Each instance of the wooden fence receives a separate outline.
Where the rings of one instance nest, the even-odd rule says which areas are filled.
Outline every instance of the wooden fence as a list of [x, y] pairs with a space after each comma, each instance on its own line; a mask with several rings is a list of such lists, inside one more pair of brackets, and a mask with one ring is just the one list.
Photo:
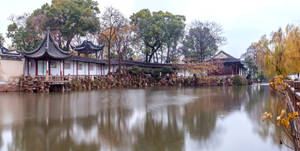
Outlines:
[[298, 103], [296, 102], [300, 102], [300, 81], [286, 81], [287, 85], [287, 92], [292, 105], [294, 108], [294, 110], [299, 112], [300, 114], [300, 106], [296, 104]]
[[[288, 105], [291, 112], [296, 112], [300, 113], [300, 81], [284, 81], [287, 83], [286, 94], [288, 98]], [[295, 121], [291, 121], [292, 123], [291, 125], [293, 130], [296, 131], [296, 140], [294, 140], [297, 145], [298, 146], [294, 149], [297, 151], [299, 151], [300, 149], [300, 120], [298, 117]]]

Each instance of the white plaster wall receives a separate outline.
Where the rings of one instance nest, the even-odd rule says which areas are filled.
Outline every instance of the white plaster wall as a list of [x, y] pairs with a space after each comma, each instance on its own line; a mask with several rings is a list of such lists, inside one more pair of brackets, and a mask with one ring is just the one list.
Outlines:
[[113, 65], [113, 69], [112, 72], [116, 72], [117, 70], [117, 65]]
[[88, 71], [89, 66], [88, 68], [88, 63], [84, 63], [85, 65], [85, 70], [84, 75], [88, 75], [89, 74]]
[[0, 82], [2, 81], [6, 82], [7, 81], [13, 80], [11, 79], [16, 78], [23, 75], [24, 73], [24, 59], [20, 61], [12, 60], [0, 60]]
[[103, 69], [104, 72], [103, 75], [107, 75], [108, 73], [108, 66], [104, 66]]
[[101, 75], [101, 66], [102, 65], [98, 64], [96, 66], [96, 75]]
[[[78, 75], [85, 75], [85, 63], [81, 62], [78, 62]], [[81, 70], [80, 67], [80, 66], [82, 66]]]
[[39, 76], [43, 76], [47, 74], [46, 73], [47, 69], [46, 70], [47, 66], [47, 61], [41, 60], [37, 61], [38, 65], [37, 66], [38, 74]]
[[97, 75], [96, 72], [97, 74], [96, 70], [97, 70], [96, 66], [97, 68], [97, 64], [93, 63], [90, 63], [90, 75]]
[[[36, 62], [34, 60], [30, 59], [29, 61], [29, 74], [30, 76], [34, 76], [36, 75], [35, 71], [36, 73], [36, 64], [35, 66]], [[28, 70], [26, 71], [24, 72], [28, 72]]]
[[[72, 61], [65, 61], [64, 64], [65, 68], [64, 69], [64, 75], [74, 75], [74, 71], [76, 68], [76, 63], [75, 63]], [[66, 64], [70, 64], [70, 69], [66, 69]]]
[[[60, 71], [61, 65], [60, 61], [50, 61], [50, 69], [51, 75], [58, 76], [60, 75]], [[57, 65], [55, 67], [51, 67], [51, 64]]]

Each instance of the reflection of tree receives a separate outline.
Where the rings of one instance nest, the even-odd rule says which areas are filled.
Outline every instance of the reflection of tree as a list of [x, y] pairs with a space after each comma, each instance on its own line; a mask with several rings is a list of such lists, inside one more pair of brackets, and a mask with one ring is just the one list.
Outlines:
[[[233, 109], [240, 108], [241, 104], [241, 100], [245, 95], [246, 87], [215, 87], [208, 89], [194, 89], [192, 94], [196, 94], [200, 96], [197, 101], [185, 105], [184, 108], [183, 122], [190, 134], [193, 139], [201, 141], [208, 140], [213, 132], [215, 131], [217, 118], [218, 114], [225, 114]], [[205, 95], [209, 94], [209, 96]]]
[[110, 147], [112, 147], [117, 148], [127, 144], [128, 146], [128, 135], [128, 127], [127, 123], [128, 119], [131, 114], [131, 110], [125, 107], [124, 103], [125, 99], [124, 92], [120, 90], [116, 90], [118, 94], [119, 95], [115, 95], [115, 93], [108, 91], [106, 96], [107, 96], [108, 101], [105, 107], [103, 107], [98, 115], [98, 124], [99, 122], [98, 128], [100, 137], [106, 142], [103, 143], [110, 145]]
[[171, 118], [174, 114], [169, 112], [171, 112], [172, 111], [168, 111], [168, 119], [167, 124], [162, 120], [156, 120], [154, 115], [151, 112], [147, 112], [144, 126], [144, 130], [141, 132], [137, 132], [137, 141], [136, 141], [134, 146], [134, 150], [139, 151], [141, 150], [146, 151], [179, 151], [183, 150], [184, 140], [184, 132], [178, 127], [176, 118]]
[[186, 108], [184, 118], [183, 116], [183, 121], [185, 125], [186, 125], [191, 137], [194, 139], [201, 140], [207, 140], [210, 136], [210, 134], [214, 131], [216, 124], [216, 120], [217, 116], [215, 112], [207, 112], [191, 110], [190, 108]]
[[[269, 90], [268, 86], [253, 86], [247, 90], [248, 96], [245, 106], [245, 110], [247, 111], [249, 117], [253, 123], [254, 127], [254, 131], [262, 138], [263, 138], [266, 142], [268, 138], [271, 138], [274, 143], [279, 145], [280, 139], [282, 134], [279, 128], [275, 127], [274, 124], [269, 121], [262, 122], [261, 118], [263, 117], [264, 112], [269, 112], [274, 113], [279, 111], [276, 110], [281, 110], [280, 108], [285, 106], [285, 104], [281, 97], [273, 93]], [[278, 106], [274, 108], [274, 103]]]
[[[233, 110], [243, 110], [243, 104], [249, 116], [253, 121], [255, 130], [261, 137], [266, 139], [272, 136], [273, 142], [278, 142], [277, 134], [280, 132], [277, 129], [273, 130], [271, 123], [261, 123], [261, 117], [264, 111], [271, 111], [268, 109], [274, 102], [274, 96], [268, 93], [268, 89], [263, 88], [255, 89], [244, 87], [209, 87], [211, 88], [183, 89], [162, 89], [130, 90], [130, 94], [141, 93], [142, 95], [135, 100], [136, 95], [129, 96], [128, 91], [119, 89], [105, 90], [101, 90], [101, 93], [97, 92], [84, 92], [68, 93], [63, 95], [57, 94], [28, 94], [29, 97], [22, 99], [17, 102], [8, 101], [4, 106], [14, 106], [14, 110], [10, 109], [6, 112], [14, 116], [12, 116], [18, 123], [10, 127], [13, 135], [13, 143], [10, 150], [22, 150], [26, 151], [45, 150], [88, 150], [92, 151], [97, 150], [154, 150], [163, 151], [168, 150], [177, 151], [184, 150], [185, 141], [185, 137], [189, 136], [196, 142], [202, 145], [210, 144], [219, 137], [216, 135], [222, 127], [217, 126], [218, 117], [223, 117]], [[0, 145], [4, 143], [0, 136]], [[137, 119], [134, 114], [140, 114]], [[2, 134], [4, 130], [0, 128]], [[23, 104], [19, 103], [22, 100]], [[18, 108], [15, 107], [19, 104]]]
[[83, 150], [94, 151], [99, 150], [99, 144], [96, 142], [77, 142], [72, 135], [74, 132], [74, 121], [64, 121], [63, 123], [59, 121], [53, 121], [48, 124], [44, 123], [40, 123], [33, 121], [29, 121], [24, 123], [24, 125], [16, 127], [13, 127], [12, 132], [13, 130], [13, 140], [14, 144], [12, 146], [13, 150], [32, 151], [36, 151], [47, 150], [51, 151], [62, 150], [72, 150], [77, 151]]

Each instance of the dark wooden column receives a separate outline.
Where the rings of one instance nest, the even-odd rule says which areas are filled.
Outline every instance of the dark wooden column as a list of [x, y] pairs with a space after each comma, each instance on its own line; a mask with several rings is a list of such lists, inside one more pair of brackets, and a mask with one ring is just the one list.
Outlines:
[[76, 61], [76, 74], [78, 77], [78, 61]]
[[63, 59], [63, 65], [62, 63], [63, 69], [63, 77], [65, 74], [64, 75], [65, 66], [64, 65], [65, 63]]
[[88, 76], [90, 76], [90, 63], [88, 63]]
[[35, 75], [38, 76], [38, 64], [37, 66], [38, 62], [37, 59], [36, 61], [35, 59]]

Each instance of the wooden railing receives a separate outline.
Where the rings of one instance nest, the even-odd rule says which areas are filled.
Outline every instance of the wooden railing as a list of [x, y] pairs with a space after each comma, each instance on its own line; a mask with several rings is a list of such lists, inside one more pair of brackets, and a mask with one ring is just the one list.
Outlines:
[[59, 76], [54, 76], [50, 75], [48, 76], [32, 76], [32, 78], [38, 81], [56, 82], [72, 81], [70, 80], [75, 79], [80, 79], [89, 78], [93, 79], [97, 77], [101, 77], [106, 75], [75, 75]]
[[298, 111], [300, 111], [300, 106], [296, 104], [298, 103], [296, 102], [300, 102], [300, 81], [286, 81], [287, 85], [287, 92], [291, 102], [296, 111], [300, 112]]
[[[294, 81], [288, 80], [290, 81], [284, 81], [287, 83], [286, 92], [285, 92], [287, 96], [287, 103], [290, 111], [288, 112], [296, 112], [300, 113], [300, 81]], [[295, 118], [297, 119], [295, 120], [290, 121], [294, 124], [291, 124], [292, 130], [296, 132], [296, 137], [294, 141], [295, 141], [296, 145], [295, 148], [296, 146], [295, 150], [298, 151], [300, 150], [300, 120], [299, 118]]]

